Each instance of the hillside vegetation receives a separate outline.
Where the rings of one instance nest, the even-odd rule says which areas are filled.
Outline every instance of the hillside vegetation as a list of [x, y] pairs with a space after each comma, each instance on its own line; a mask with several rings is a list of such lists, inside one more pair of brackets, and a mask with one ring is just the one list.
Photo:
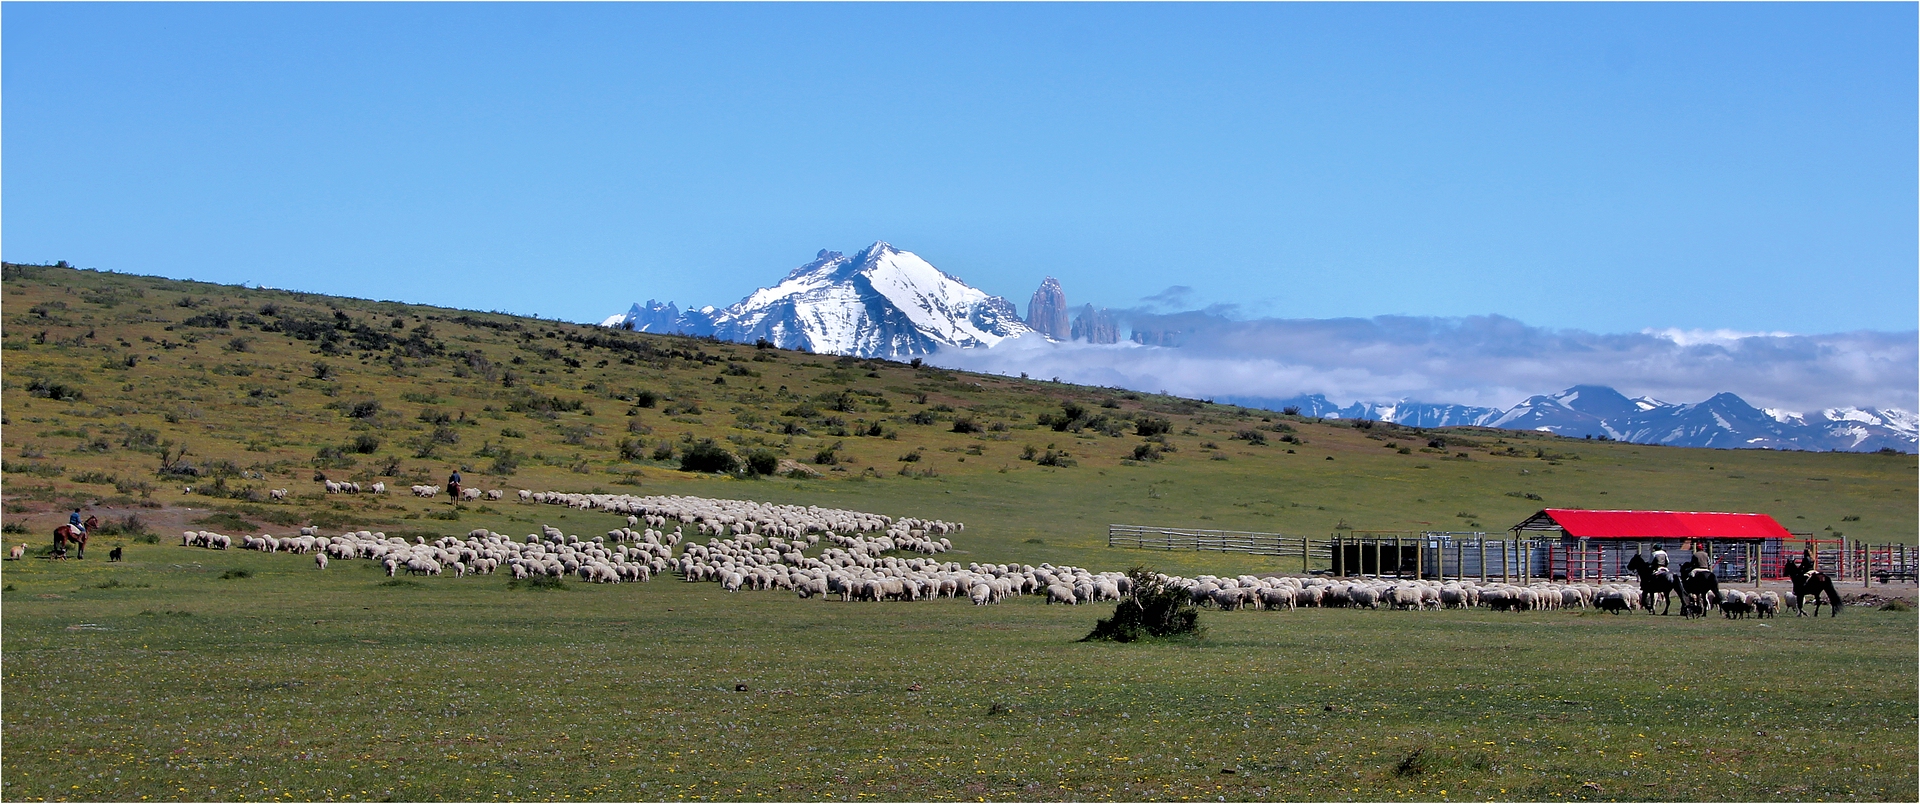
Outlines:
[[[1181, 398], [624, 331], [515, 316], [42, 266], [6, 265], [4, 283], [4, 461], [8, 522], [29, 521], [36, 543], [69, 505], [196, 507], [235, 531], [313, 524], [453, 534], [480, 524], [506, 532], [536, 518], [524, 506], [411, 499], [407, 484], [442, 483], [456, 466], [480, 488], [692, 494], [843, 507], [968, 522], [965, 549], [1001, 560], [1065, 561], [1113, 569], [1136, 555], [1104, 548], [1104, 525], [1115, 522], [1324, 535], [1335, 529], [1501, 531], [1542, 506], [1761, 511], [1799, 531], [1878, 541], [1914, 540], [1916, 456], [1679, 449], [1470, 428], [1421, 430], [1382, 423], [1320, 421]], [[400, 487], [386, 496], [324, 496], [319, 477]], [[1212, 556], [1193, 566], [1236, 571], [1260, 568], [1260, 559]], [[268, 502], [273, 487], [293, 491], [286, 502]], [[1170, 555], [1163, 564], [1177, 570], [1190, 558]]]

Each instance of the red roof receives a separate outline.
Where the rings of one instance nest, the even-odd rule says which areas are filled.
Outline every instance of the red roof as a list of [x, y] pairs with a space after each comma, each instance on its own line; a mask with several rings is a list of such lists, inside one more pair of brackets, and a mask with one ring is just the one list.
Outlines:
[[1769, 515], [1746, 513], [1594, 510], [1574, 509], [1544, 509], [1530, 521], [1537, 520], [1543, 515], [1569, 535], [1578, 538], [1677, 538], [1744, 539], [1791, 538], [1790, 532]]

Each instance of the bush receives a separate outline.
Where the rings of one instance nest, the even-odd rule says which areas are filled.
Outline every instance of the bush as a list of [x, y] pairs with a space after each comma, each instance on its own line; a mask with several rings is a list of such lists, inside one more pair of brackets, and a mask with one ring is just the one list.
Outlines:
[[379, 400], [364, 400], [353, 403], [347, 410], [347, 417], [361, 419], [371, 418], [380, 412], [382, 405]]
[[1164, 582], [1155, 572], [1137, 565], [1127, 571], [1132, 585], [1132, 595], [1117, 605], [1112, 617], [1098, 621], [1093, 630], [1080, 641], [1102, 641], [1131, 642], [1181, 636], [1198, 638], [1204, 634], [1204, 628], [1199, 622], [1199, 612], [1190, 603], [1190, 597], [1184, 589]]
[[1036, 460], [1037, 465], [1063, 468], [1076, 466], [1077, 462], [1069, 457], [1065, 451], [1057, 452], [1053, 450], [1048, 450]]
[[640, 408], [654, 408], [660, 396], [655, 392], [648, 390], [639, 390], [634, 396], [633, 404]]
[[981, 427], [971, 418], [962, 417], [955, 420], [951, 432], [965, 434], [975, 433], [981, 431]]
[[663, 439], [656, 446], [650, 455], [651, 459], [657, 461], [667, 461], [673, 459], [675, 452], [675, 448], [672, 442]]
[[110, 518], [101, 522], [94, 531], [100, 535], [111, 536], [138, 536], [152, 535], [149, 525], [136, 514], [129, 514], [118, 519]]
[[1168, 434], [1171, 430], [1171, 420], [1159, 417], [1143, 417], [1135, 421], [1136, 434], [1143, 437], [1148, 437]]
[[718, 445], [711, 439], [704, 439], [682, 450], [680, 470], [690, 472], [709, 472], [730, 473], [739, 470], [739, 459], [731, 452]]
[[357, 437], [350, 446], [351, 451], [360, 454], [372, 454], [379, 449], [381, 443], [378, 437], [363, 434]]
[[779, 458], [775, 453], [768, 449], [758, 448], [747, 454], [745, 461], [747, 473], [757, 475], [773, 475], [777, 469]]

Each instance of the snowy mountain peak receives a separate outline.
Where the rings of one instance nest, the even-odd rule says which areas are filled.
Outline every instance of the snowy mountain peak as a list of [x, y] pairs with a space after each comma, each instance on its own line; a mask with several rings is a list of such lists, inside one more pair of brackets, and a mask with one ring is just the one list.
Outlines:
[[885, 241], [876, 241], [850, 258], [839, 252], [821, 249], [812, 261], [793, 269], [775, 286], [759, 289], [729, 308], [689, 311], [664, 324], [654, 301], [604, 321], [605, 325], [659, 332], [677, 332], [747, 342], [765, 339], [781, 347], [836, 354], [896, 358], [928, 354], [939, 348], [990, 346], [1028, 331], [1010, 302], [967, 285], [911, 252], [901, 251]]

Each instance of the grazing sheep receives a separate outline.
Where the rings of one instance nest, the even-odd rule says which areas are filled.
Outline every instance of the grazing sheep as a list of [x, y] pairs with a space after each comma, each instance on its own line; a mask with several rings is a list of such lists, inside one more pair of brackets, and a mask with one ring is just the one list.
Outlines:
[[315, 562], [318, 569], [323, 570], [327, 569], [328, 561], [327, 553], [319, 552], [315, 554]]
[[486, 490], [485, 495], [486, 499], [490, 501], [498, 501], [504, 499], [504, 492], [500, 490]]
[[289, 493], [287, 489], [281, 488], [283, 489], [272, 489], [269, 491], [270, 499], [275, 500], [282, 500], [286, 499]]
[[382, 494], [386, 493], [386, 487], [383, 481], [373, 483], [370, 489], [372, 493], [378, 494]]

